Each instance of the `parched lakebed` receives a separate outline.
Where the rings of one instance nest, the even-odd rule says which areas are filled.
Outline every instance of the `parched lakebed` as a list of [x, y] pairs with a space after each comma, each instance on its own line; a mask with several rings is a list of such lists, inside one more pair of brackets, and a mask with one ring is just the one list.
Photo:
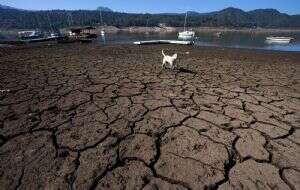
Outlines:
[[[1, 48], [0, 57], [0, 189], [143, 189], [147, 190], [166, 189], [300, 189], [300, 53], [239, 49], [165, 45], [143, 46], [124, 45], [102, 46], [91, 44], [67, 44], [63, 45], [41, 45]], [[162, 57], [161, 52], [163, 48], [167, 54], [178, 53], [178, 68], [174, 70], [161, 68]]]

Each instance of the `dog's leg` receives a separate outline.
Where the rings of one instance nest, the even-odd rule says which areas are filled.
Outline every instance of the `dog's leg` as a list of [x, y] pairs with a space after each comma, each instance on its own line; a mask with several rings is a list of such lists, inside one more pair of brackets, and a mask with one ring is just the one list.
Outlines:
[[169, 66], [168, 67], [169, 69], [172, 68], [172, 63], [170, 63], [169, 61], [167, 62]]
[[164, 68], [166, 63], [166, 60], [164, 59], [162, 64], [162, 68]]
[[170, 62], [171, 69], [174, 70], [174, 62], [172, 62], [171, 64]]

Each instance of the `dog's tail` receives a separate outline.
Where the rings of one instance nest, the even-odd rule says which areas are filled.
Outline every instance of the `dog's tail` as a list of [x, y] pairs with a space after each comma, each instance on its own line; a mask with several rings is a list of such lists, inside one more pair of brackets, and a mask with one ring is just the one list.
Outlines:
[[164, 50], [162, 50], [162, 54], [165, 58], [166, 55], [164, 54]]

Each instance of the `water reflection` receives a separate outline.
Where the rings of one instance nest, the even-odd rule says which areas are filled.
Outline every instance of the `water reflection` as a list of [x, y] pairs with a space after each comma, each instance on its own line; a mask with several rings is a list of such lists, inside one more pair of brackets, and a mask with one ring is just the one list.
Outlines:
[[[196, 32], [197, 39], [195, 41], [195, 45], [202, 46], [208, 46], [229, 47], [242, 48], [265, 49], [269, 50], [292, 51], [300, 51], [300, 32], [272, 33], [231, 32], [223, 32], [218, 35], [217, 32]], [[148, 32], [140, 33], [125, 32], [107, 33], [107, 32], [103, 35], [99, 34], [98, 40], [94, 42], [102, 44], [124, 44], [133, 43], [134, 41], [149, 40], [177, 40], [177, 32], [169, 33]], [[269, 36], [281, 36], [292, 37], [296, 40], [289, 44], [271, 44], [265, 43], [265, 39]], [[6, 34], [0, 33], [0, 39], [13, 39], [16, 37]]]
[[[198, 38], [195, 42], [196, 45], [203, 46], [211, 46], [230, 47], [243, 48], [266, 49], [270, 50], [293, 51], [300, 51], [300, 32], [282, 33], [263, 33], [229, 32], [224, 32], [219, 38], [215, 33], [207, 32], [198, 32], [197, 35]], [[116, 33], [106, 33], [105, 38], [101, 41], [105, 40], [105, 43], [115, 43], [122, 44], [131, 43], [135, 41], [146, 40], [161, 40], [163, 39], [168, 40], [172, 40], [177, 39], [177, 33], [137, 33], [121, 32]], [[269, 44], [265, 43], [265, 39], [269, 36], [289, 36], [295, 38], [295, 41], [289, 44]]]
[[[278, 33], [274, 34], [270, 33], [256, 33], [230, 32], [226, 32], [220, 38], [216, 37], [215, 36], [208, 33], [199, 33], [199, 41], [196, 43], [199, 45], [203, 45], [203, 42], [210, 45], [221, 46], [229, 47], [246, 48], [267, 49], [271, 50], [294, 51], [300, 51], [300, 33]], [[270, 44], [266, 43], [265, 39], [269, 36], [274, 36], [272, 35], [279, 36], [289, 36], [293, 37], [297, 40], [289, 44]]]
[[101, 34], [100, 37], [100, 43], [106, 44], [106, 39], [105, 34]]

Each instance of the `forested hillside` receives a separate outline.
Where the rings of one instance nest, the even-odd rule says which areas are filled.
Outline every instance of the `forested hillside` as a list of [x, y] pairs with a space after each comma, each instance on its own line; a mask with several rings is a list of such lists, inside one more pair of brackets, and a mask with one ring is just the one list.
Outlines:
[[[107, 25], [119, 27], [138, 26], [157, 26], [161, 23], [165, 23], [169, 26], [177, 27], [183, 25], [184, 19], [184, 14], [138, 14], [114, 12], [107, 8], [100, 7], [96, 10], [82, 10], [68, 11], [62, 10], [40, 11], [31, 11], [16, 9], [5, 6], [0, 6], [0, 28], [5, 29], [18, 29], [41, 28], [47, 29], [51, 28], [55, 29], [69, 26], [92, 25], [102, 25], [101, 20], [101, 13], [103, 20], [103, 25]], [[188, 26], [198, 27], [196, 26], [231, 27], [266, 27], [270, 28], [287, 27], [300, 27], [300, 15], [293, 15], [293, 16], [281, 13], [273, 9], [261, 9], [248, 12], [234, 8], [228, 8], [217, 12], [205, 13], [189, 12]]]

